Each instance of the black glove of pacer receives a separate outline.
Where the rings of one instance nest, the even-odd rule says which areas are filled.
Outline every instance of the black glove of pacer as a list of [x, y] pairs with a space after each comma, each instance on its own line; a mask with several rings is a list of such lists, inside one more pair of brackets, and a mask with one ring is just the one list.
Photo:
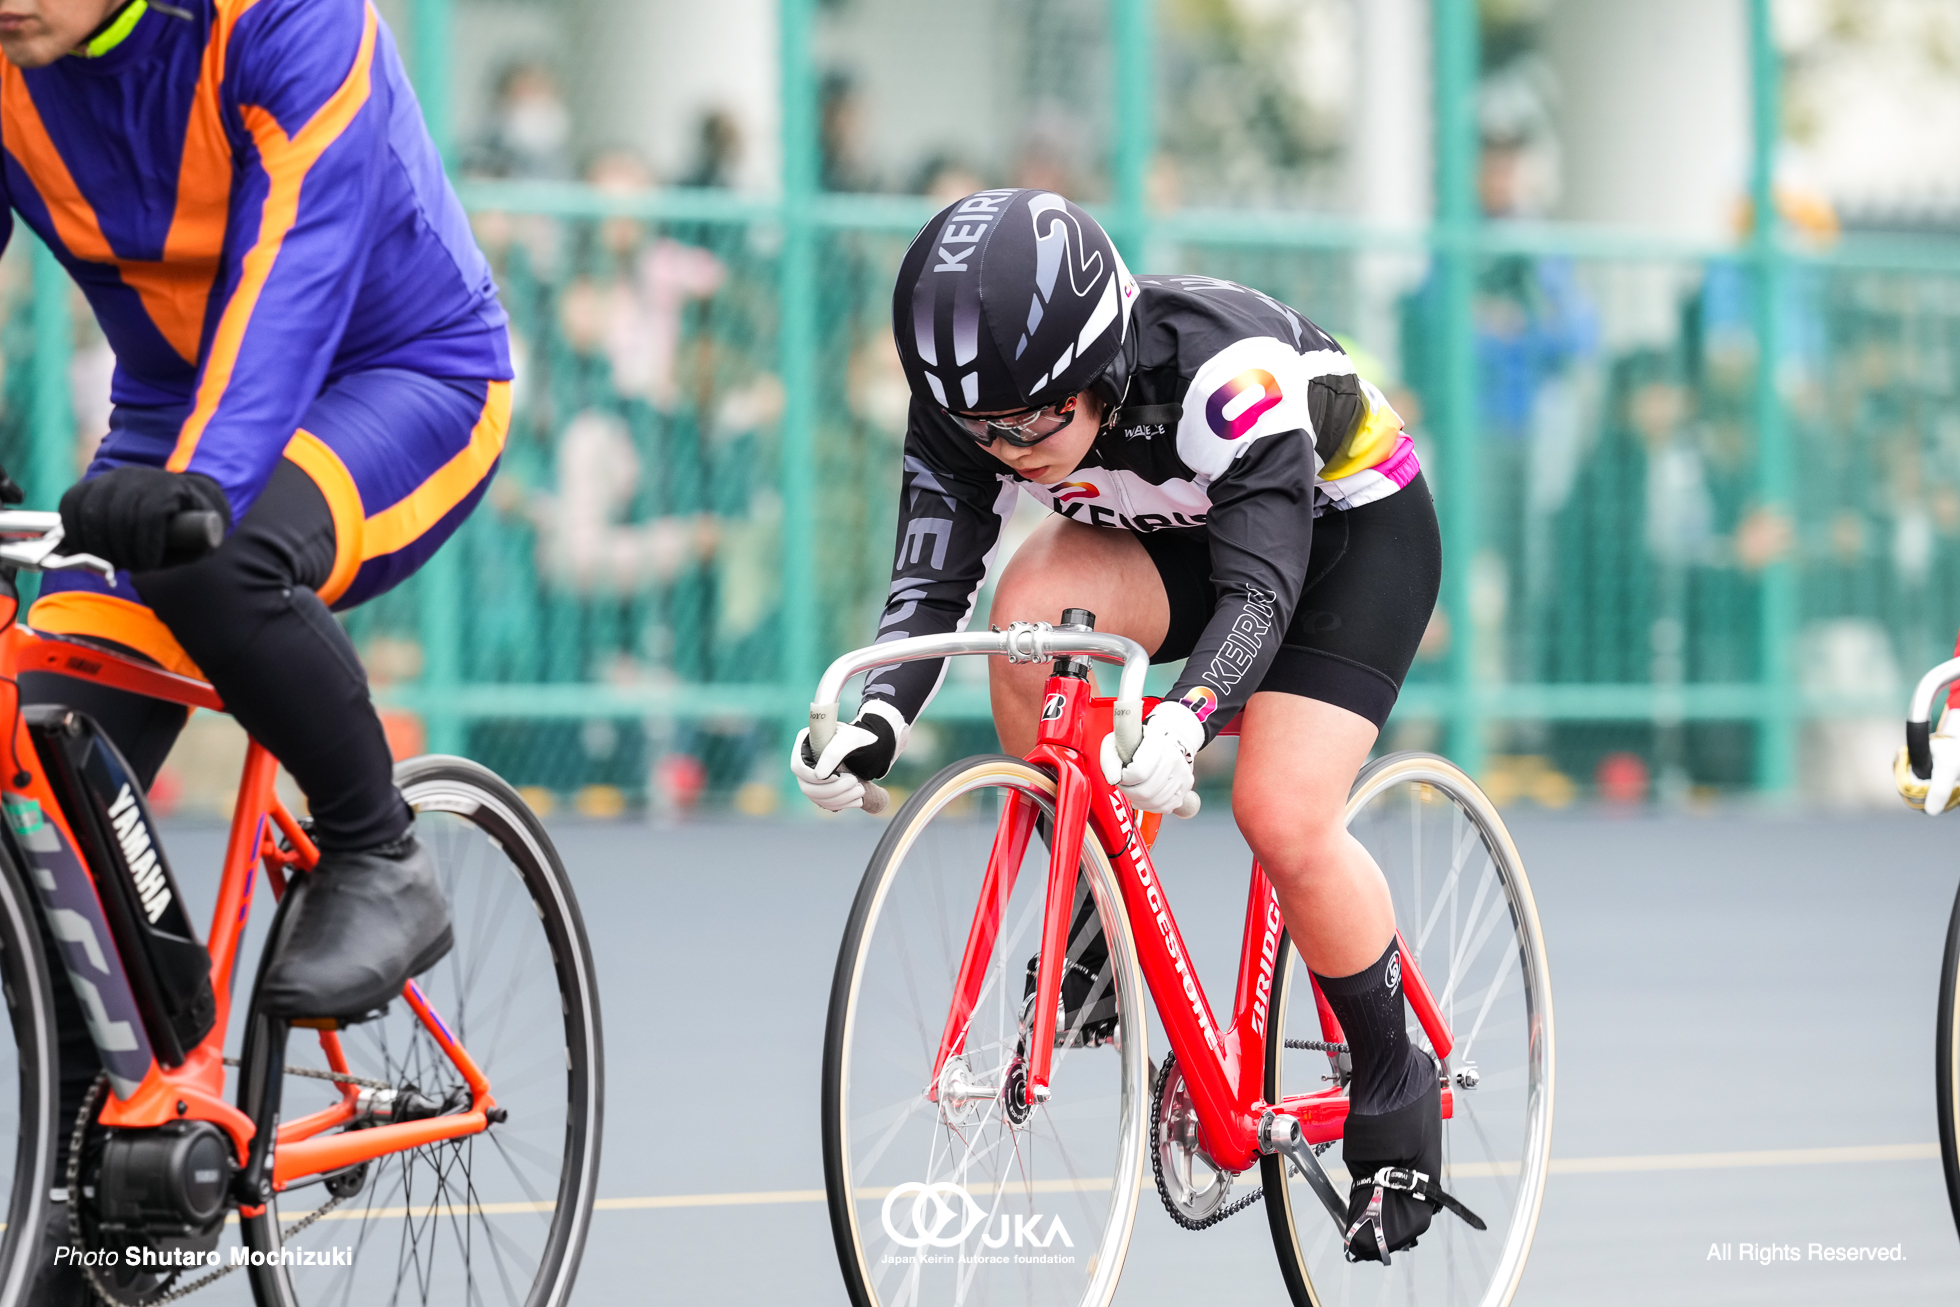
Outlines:
[[64, 532], [60, 551], [65, 554], [92, 554], [119, 568], [135, 572], [155, 570], [167, 564], [170, 521], [179, 513], [197, 510], [215, 511], [228, 529], [232, 519], [227, 495], [215, 480], [200, 473], [174, 473], [147, 465], [122, 465], [78, 483], [64, 494], [59, 505]]

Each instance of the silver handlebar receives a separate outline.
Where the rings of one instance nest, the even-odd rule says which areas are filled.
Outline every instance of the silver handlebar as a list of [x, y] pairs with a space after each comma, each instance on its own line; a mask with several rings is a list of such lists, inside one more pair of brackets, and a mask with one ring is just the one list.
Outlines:
[[1930, 722], [1934, 701], [1949, 685], [1960, 678], [1960, 656], [1934, 667], [1916, 685], [1909, 704], [1908, 723], [1925, 724]]
[[104, 560], [89, 554], [63, 555], [56, 551], [63, 538], [60, 514], [55, 512], [0, 508], [0, 565], [46, 572], [73, 570], [95, 571], [114, 582], [115, 568]]
[[[891, 641], [852, 651], [835, 660], [822, 676], [810, 712], [810, 742], [819, 757], [835, 735], [841, 692], [848, 679], [859, 673], [900, 663], [969, 654], [1004, 656], [1014, 663], [1040, 662], [1067, 656], [1083, 656], [1122, 667], [1114, 713], [1114, 733], [1120, 758], [1127, 764], [1142, 741], [1142, 694], [1150, 656], [1141, 645], [1127, 637], [1051, 626], [1047, 623], [1014, 622], [1004, 630], [912, 637]], [[875, 816], [890, 800], [882, 788], [867, 780], [864, 809]]]

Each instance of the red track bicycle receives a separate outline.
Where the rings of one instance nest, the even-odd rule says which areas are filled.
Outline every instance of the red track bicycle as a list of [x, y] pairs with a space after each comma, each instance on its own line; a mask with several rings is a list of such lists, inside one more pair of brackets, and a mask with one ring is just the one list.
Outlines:
[[[1949, 921], [1944, 951], [1937, 1008], [1936, 1047], [1936, 1101], [1943, 1174], [1956, 1227], [1960, 1227], [1960, 897], [1956, 899]], [[1943, 708], [1942, 724], [1960, 722], [1960, 645], [1956, 646], [1956, 657], [1929, 670], [1918, 683], [1909, 702], [1904, 763], [1920, 783], [1930, 779], [1932, 772], [1931, 739], [1935, 707]], [[1957, 727], [1949, 724], [1945, 732], [1951, 734]], [[1945, 693], [1945, 704], [1938, 702]]]
[[[833, 982], [823, 1065], [822, 1111], [828, 1204], [843, 1275], [854, 1304], [1106, 1304], [1113, 1298], [1146, 1184], [1181, 1227], [1203, 1230], [1264, 1198], [1284, 1281], [1295, 1304], [1379, 1301], [1500, 1306], [1514, 1295], [1531, 1245], [1548, 1167], [1553, 1093], [1552, 1008], [1544, 944], [1521, 862], [1494, 809], [1468, 777], [1440, 757], [1397, 753], [1369, 764], [1350, 793], [1347, 821], [1388, 875], [1400, 925], [1413, 1039], [1434, 1053], [1445, 1078], [1443, 1187], [1487, 1220], [1484, 1232], [1441, 1212], [1419, 1246], [1384, 1265], [1345, 1261], [1346, 1172], [1322, 1153], [1343, 1135], [1349, 1062], [1339, 1025], [1294, 954], [1266, 875], [1252, 866], [1235, 1000], [1226, 1021], [1216, 1017], [1192, 965], [1150, 850], [1157, 819], [1139, 817], [1099, 770], [1101, 737], [1113, 729], [1125, 757], [1140, 740], [1147, 653], [1132, 640], [1020, 622], [1005, 631], [896, 640], [847, 655], [829, 667], [812, 708], [812, 743], [820, 750], [836, 726], [840, 690], [852, 674], [903, 661], [979, 652], [1025, 662], [1057, 659], [1046, 689], [1038, 744], [1025, 759], [982, 755], [947, 766], [904, 801], [873, 855], [849, 918]], [[1103, 979], [1068, 1025], [1059, 998], [1064, 959], [1081, 955], [1094, 917], [1109, 945]], [[1116, 699], [1094, 698], [1085, 657], [1124, 666]], [[1171, 1046], [1161, 1065], [1149, 1059], [1146, 988]], [[1084, 1023], [1108, 987], [1115, 991], [1115, 1018], [1092, 1033]], [[1075, 913], [1077, 881], [1085, 881], [1094, 913]], [[1255, 1166], [1258, 1181], [1232, 1196]]]
[[[451, 906], [456, 947], [430, 971], [408, 982], [389, 1015], [342, 1030], [322, 1021], [305, 1030], [257, 1013], [247, 995], [237, 1056], [226, 1057], [236, 971], [261, 867], [275, 897], [316, 863], [318, 850], [275, 791], [276, 761], [254, 741], [247, 751], [209, 931], [200, 941], [137, 785], [86, 715], [0, 699], [10, 749], [0, 770], [0, 967], [10, 1018], [0, 1038], [0, 1165], [11, 1164], [0, 1243], [0, 1307], [22, 1303], [38, 1266], [50, 1258], [71, 1258], [107, 1303], [160, 1304], [242, 1268], [258, 1303], [502, 1303], [557, 1307], [569, 1300], [595, 1196], [602, 1112], [602, 1050], [594, 969], [572, 886], [544, 829], [510, 786], [472, 761], [435, 755], [406, 761], [395, 772]], [[16, 693], [21, 672], [48, 671], [207, 710], [223, 710], [211, 686], [75, 637], [51, 637], [18, 624], [17, 571], [107, 565], [60, 555], [58, 514], [0, 510], [0, 685]], [[104, 1069], [77, 1116], [60, 1113], [53, 969], [65, 969]], [[66, 1171], [56, 1172], [57, 1134], [73, 1142]]]

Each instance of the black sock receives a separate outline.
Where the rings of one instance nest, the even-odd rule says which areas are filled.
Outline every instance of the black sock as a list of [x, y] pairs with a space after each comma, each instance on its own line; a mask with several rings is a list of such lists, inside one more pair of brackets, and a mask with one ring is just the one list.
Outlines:
[[1392, 939], [1382, 957], [1355, 975], [1333, 978], [1313, 974], [1341, 1026], [1350, 1050], [1353, 1072], [1349, 1091], [1351, 1112], [1374, 1115], [1393, 1111], [1418, 1097], [1424, 1087], [1420, 1063], [1427, 1060], [1414, 1057], [1407, 1032], [1401, 981], [1402, 969], [1398, 941]]

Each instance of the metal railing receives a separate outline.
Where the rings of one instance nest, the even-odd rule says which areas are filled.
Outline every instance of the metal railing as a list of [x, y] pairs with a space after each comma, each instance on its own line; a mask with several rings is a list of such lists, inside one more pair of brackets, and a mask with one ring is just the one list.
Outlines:
[[[1960, 602], [1960, 243], [1890, 241], [1804, 247], [1777, 229], [1770, 179], [1777, 97], [1766, 0], [1752, 0], [1756, 226], [1747, 240], [1724, 247], [1596, 228], [1483, 221], [1475, 196], [1476, 10], [1468, 0], [1435, 2], [1438, 216], [1425, 230], [1384, 230], [1307, 214], [1151, 210], [1144, 197], [1153, 139], [1146, 78], [1119, 78], [1106, 220], [1139, 271], [1207, 272], [1258, 286], [1339, 332], [1361, 317], [1365, 262], [1395, 256], [1422, 265], [1400, 305], [1401, 355], [1379, 363], [1402, 381], [1445, 530], [1444, 604], [1389, 730], [1437, 744], [1475, 773], [1496, 753], [1542, 755], [1582, 780], [1595, 756], [1628, 748], [1701, 784], [1788, 794], [1795, 784], [1800, 726], [1816, 716], [1896, 712], [1899, 687], [1864, 661], [1921, 667], [1945, 653]], [[521, 365], [513, 430], [497, 487], [451, 545], [414, 581], [349, 619], [363, 649], [412, 650], [380, 696], [423, 717], [431, 747], [475, 754], [523, 781], [563, 790], [600, 782], [637, 795], [664, 758], [690, 759], [713, 790], [782, 786], [781, 753], [828, 658], [874, 633], [890, 561], [904, 395], [889, 344], [889, 287], [902, 247], [933, 207], [919, 197], [820, 193], [812, 0], [781, 0], [784, 176], [778, 196], [667, 189], [621, 196], [570, 184], [461, 182], [511, 312]], [[37, 249], [31, 289], [13, 304], [0, 456], [25, 468], [33, 504], [52, 504], [75, 469], [65, 343], [71, 335], [66, 277]], [[446, 87], [445, 0], [415, 5], [414, 73], [425, 89]], [[1110, 38], [1122, 66], [1148, 66], [1154, 38], [1148, 0], [1113, 0]], [[954, 679], [931, 718], [984, 736], [985, 685]]]

